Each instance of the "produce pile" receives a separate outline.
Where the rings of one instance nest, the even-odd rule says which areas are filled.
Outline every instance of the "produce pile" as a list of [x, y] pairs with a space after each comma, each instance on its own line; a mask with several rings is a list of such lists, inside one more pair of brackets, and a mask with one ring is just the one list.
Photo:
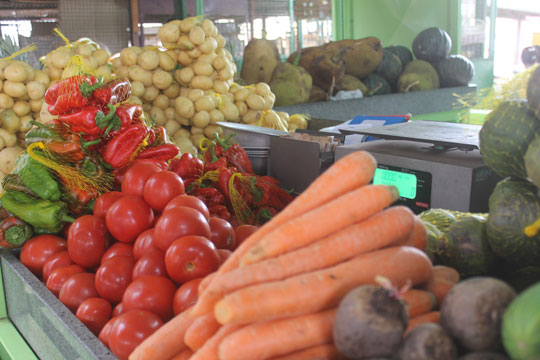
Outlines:
[[281, 62], [276, 45], [267, 39], [252, 39], [245, 49], [241, 73], [241, 78], [249, 84], [261, 81], [269, 84], [276, 97], [276, 106], [285, 106], [308, 102], [323, 101], [341, 91], [360, 90], [364, 97], [398, 92], [403, 93], [414, 91], [430, 90], [442, 87], [462, 86], [467, 85], [474, 75], [474, 65], [469, 59], [461, 55], [450, 55], [452, 43], [450, 36], [442, 29], [433, 27], [423, 30], [415, 38], [410, 49], [401, 45], [384, 47], [379, 39], [373, 36], [354, 40], [350, 39], [327, 43], [321, 46], [305, 48], [291, 54], [286, 63]]

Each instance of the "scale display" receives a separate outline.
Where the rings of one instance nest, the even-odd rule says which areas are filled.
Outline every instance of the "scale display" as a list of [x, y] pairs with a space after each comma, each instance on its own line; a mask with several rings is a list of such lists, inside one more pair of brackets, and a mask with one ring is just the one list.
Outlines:
[[431, 200], [431, 191], [432, 177], [431, 173], [407, 168], [379, 164], [375, 172], [373, 180], [373, 184], [393, 185], [398, 189], [400, 197], [396, 203], [404, 205], [410, 208], [416, 213], [419, 213], [430, 208]]

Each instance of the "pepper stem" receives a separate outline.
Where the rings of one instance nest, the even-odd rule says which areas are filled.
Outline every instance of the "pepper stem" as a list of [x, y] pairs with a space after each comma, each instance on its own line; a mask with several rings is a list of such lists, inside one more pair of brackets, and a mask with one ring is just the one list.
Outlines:
[[65, 222], [73, 223], [75, 220], [76, 219], [67, 215], [63, 214], [60, 219], [61, 220]]
[[20, 245], [27, 241], [31, 236], [31, 232], [29, 231], [25, 231], [24, 228], [17, 226], [11, 226], [11, 227], [5, 230], [4, 233], [5, 240], [9, 243], [15, 245]]
[[103, 78], [99, 78], [97, 82], [94, 85], [90, 85], [88, 82], [84, 81], [81, 83], [79, 87], [82, 95], [83, 95], [83, 97], [87, 98], [91, 96], [93, 91], [100, 87], [102, 84]]
[[87, 148], [93, 145], [99, 144], [101, 141], [101, 139], [97, 139], [92, 141], [85, 141], [81, 139], [81, 146], [83, 150], [87, 150]]

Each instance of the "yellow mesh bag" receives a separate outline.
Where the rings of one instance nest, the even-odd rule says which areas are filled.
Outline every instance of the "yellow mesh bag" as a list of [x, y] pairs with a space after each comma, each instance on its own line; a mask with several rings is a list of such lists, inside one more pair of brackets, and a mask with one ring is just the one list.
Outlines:
[[249, 191], [249, 184], [252, 176], [244, 176], [240, 173], [235, 173], [230, 177], [228, 186], [229, 188], [229, 194], [233, 211], [238, 220], [240, 224], [244, 224], [249, 223], [253, 216], [251, 209], [245, 201], [241, 193], [236, 189], [235, 185], [235, 181], [237, 181]]

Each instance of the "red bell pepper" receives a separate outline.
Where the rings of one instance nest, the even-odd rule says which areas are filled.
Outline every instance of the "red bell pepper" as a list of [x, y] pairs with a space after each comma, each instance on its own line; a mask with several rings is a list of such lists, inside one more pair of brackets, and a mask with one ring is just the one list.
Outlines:
[[93, 91], [92, 95], [92, 99], [97, 101], [98, 104], [103, 105], [112, 104], [112, 105], [126, 101], [131, 95], [131, 85], [128, 79], [123, 78], [119, 78], [107, 82], [99, 87]]
[[101, 85], [101, 84], [96, 77], [89, 75], [78, 75], [57, 82], [46, 91], [44, 98], [45, 102], [49, 105], [48, 110], [51, 115], [61, 115], [66, 113], [75, 108], [81, 108], [85, 106], [89, 103], [89, 98], [93, 90]]
[[259, 207], [269, 207], [280, 210], [287, 206], [294, 198], [287, 192], [279, 187], [279, 183], [276, 179], [266, 176], [260, 177], [254, 176], [250, 183], [254, 206]]
[[158, 146], [150, 147], [146, 148], [137, 155], [137, 159], [152, 159], [163, 160], [167, 161], [175, 157], [179, 152], [179, 150], [177, 146], [173, 144], [163, 144]]
[[146, 144], [146, 139], [148, 135], [148, 128], [142, 124], [133, 124], [119, 133], [117, 136], [108, 141], [105, 147], [102, 155], [105, 162], [107, 163], [115, 169], [118, 169], [126, 167], [131, 164], [136, 157], [138, 153]]
[[215, 140], [224, 150], [223, 155], [227, 160], [229, 167], [235, 167], [239, 172], [249, 174], [253, 174], [252, 164], [244, 148], [238, 144], [232, 143], [229, 136], [222, 140], [216, 132], [215, 136]]
[[209, 208], [216, 205], [226, 205], [225, 198], [219, 190], [215, 188], [210, 187], [208, 188], [198, 188], [191, 194], [202, 200]]
[[180, 158], [174, 159], [171, 163], [170, 167], [172, 171], [178, 174], [186, 183], [187, 179], [192, 181], [199, 178], [203, 175], [204, 166], [202, 161], [198, 158], [189, 153], [184, 153]]
[[228, 210], [226, 206], [222, 205], [215, 205], [210, 207], [209, 208], [209, 212], [211, 217], [216, 217], [229, 221], [231, 218], [231, 214]]

